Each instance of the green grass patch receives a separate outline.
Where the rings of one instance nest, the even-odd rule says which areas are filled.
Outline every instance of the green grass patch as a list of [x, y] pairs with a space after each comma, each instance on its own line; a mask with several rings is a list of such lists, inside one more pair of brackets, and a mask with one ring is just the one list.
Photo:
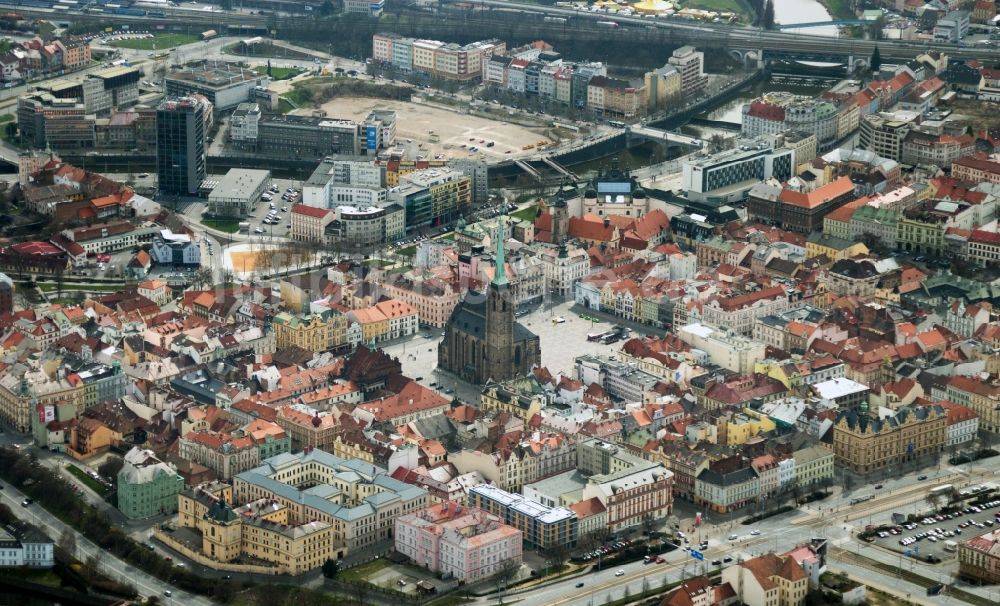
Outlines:
[[819, 0], [821, 4], [825, 6], [834, 20], [845, 19], [855, 19], [857, 16], [851, 8], [850, 3], [846, 0]]
[[278, 112], [282, 114], [286, 114], [295, 109], [295, 108], [289, 100], [283, 97], [279, 97], [279, 105]]
[[384, 558], [380, 558], [370, 562], [342, 571], [337, 575], [337, 579], [347, 582], [368, 582], [369, 577], [389, 566], [390, 562]]
[[211, 219], [204, 219], [200, 222], [208, 228], [227, 233], [235, 233], [239, 231], [239, 225], [240, 221], [238, 219], [218, 218], [213, 218]]
[[286, 103], [290, 100], [295, 106], [302, 107], [310, 105], [312, 102], [312, 97], [306, 90], [296, 86], [297, 83], [293, 83], [293, 88], [282, 95], [281, 99], [283, 103]]
[[4, 124], [15, 120], [15, 116], [11, 114], [0, 114], [0, 124]]
[[455, 232], [449, 232], [445, 234], [434, 239], [439, 240], [447, 240], [454, 241], [456, 238]]
[[[62, 292], [74, 291], [97, 292], [117, 292], [122, 290], [123, 284], [81, 283], [72, 283], [67, 279], [62, 286]], [[38, 283], [37, 286], [40, 290], [47, 293], [59, 291], [59, 286], [54, 283]]]
[[522, 209], [515, 211], [510, 214], [511, 217], [516, 218], [527, 221], [533, 221], [536, 215], [538, 210], [537, 206], [532, 205]]
[[191, 43], [198, 41], [198, 36], [189, 34], [175, 33], [154, 33], [152, 38], [131, 39], [114, 41], [109, 44], [113, 47], [140, 50], [163, 50]]
[[270, 71], [270, 77], [275, 80], [283, 80], [291, 78], [305, 72], [307, 70], [293, 67], [272, 67]]
[[7, 568], [0, 571], [2, 575], [14, 577], [21, 581], [28, 582], [55, 588], [60, 588], [62, 585], [62, 581], [57, 573], [51, 569], [42, 570], [19, 567], [20, 568]]
[[[426, 604], [425, 606], [456, 606], [474, 601], [474, 599], [463, 595], [454, 594], [450, 594], [434, 600]], [[505, 602], [505, 604], [510, 604], [513, 602]]]
[[369, 259], [364, 261], [364, 265], [371, 267], [378, 267], [383, 268], [391, 266], [395, 264], [395, 262], [382, 259]]
[[416, 245], [411, 245], [400, 249], [396, 251], [398, 255], [409, 257], [414, 257], [416, 250]]
[[688, 8], [722, 12], [730, 12], [739, 15], [743, 13], [744, 9], [738, 0], [690, 0], [682, 4], [683, 8]]
[[311, 589], [269, 583], [262, 587], [257, 587], [237, 593], [227, 602], [228, 606], [272, 606], [276, 604], [297, 604], [301, 606], [344, 606], [357, 604], [349, 598]]
[[65, 466], [65, 469], [98, 495], [104, 495], [107, 491], [107, 486], [96, 480], [88, 475], [76, 466], [70, 464]]

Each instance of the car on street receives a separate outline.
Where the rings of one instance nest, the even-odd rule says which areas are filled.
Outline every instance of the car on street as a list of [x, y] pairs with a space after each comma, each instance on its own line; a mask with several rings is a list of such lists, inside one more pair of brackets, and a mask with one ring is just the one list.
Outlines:
[[172, 591], [170, 590], [166, 590], [165, 589], [164, 594], [167, 597], [171, 597], [172, 595]]
[[584, 583], [582, 582], [580, 582], [575, 585], [576, 588], [580, 588], [584, 587]]
[[711, 564], [714, 566], [720, 566], [722, 563], [722, 561], [718, 559], [714, 559], [716, 560], [712, 560]]
[[927, 480], [927, 476], [925, 475], [921, 475], [917, 477], [918, 481], [922, 481]]
[[33, 500], [30, 498], [25, 498], [21, 503], [22, 507], [27, 507], [33, 503]]
[[619, 570], [615, 572], [615, 576], [618, 577], [624, 576], [625, 572], [623, 569], [619, 569]]
[[738, 535], [732, 534], [728, 537], [729, 542], [730, 541], [735, 541], [739, 539]]
[[755, 529], [750, 531], [751, 536], [760, 536], [761, 532], [759, 530]]

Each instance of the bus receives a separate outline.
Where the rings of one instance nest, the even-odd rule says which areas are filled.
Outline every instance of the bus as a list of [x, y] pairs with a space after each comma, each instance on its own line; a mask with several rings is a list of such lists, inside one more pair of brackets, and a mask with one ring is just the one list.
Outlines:
[[935, 487], [930, 490], [930, 494], [935, 496], [942, 495], [949, 495], [953, 492], [954, 488], [952, 484], [946, 484]]

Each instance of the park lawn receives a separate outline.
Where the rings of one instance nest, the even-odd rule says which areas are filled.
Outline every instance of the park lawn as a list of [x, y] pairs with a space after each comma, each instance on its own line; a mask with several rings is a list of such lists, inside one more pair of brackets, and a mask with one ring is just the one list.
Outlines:
[[239, 225], [240, 221], [237, 219], [210, 219], [204, 219], [200, 222], [205, 226], [226, 233], [234, 233], [239, 231]]
[[536, 215], [538, 208], [533, 205], [528, 207], [515, 211], [510, 214], [511, 217], [520, 219], [526, 221], [533, 221]]
[[305, 72], [303, 69], [292, 67], [272, 67], [270, 70], [270, 77], [275, 80], [282, 80], [291, 78]]
[[199, 41], [199, 37], [195, 35], [178, 33], [154, 33], [152, 38], [131, 39], [114, 41], [109, 44], [114, 47], [141, 50], [154, 50], [154, 42], [156, 50], [163, 50]]
[[342, 571], [337, 574], [337, 579], [349, 582], [356, 581], [368, 582], [369, 577], [387, 567], [390, 563], [387, 559], [380, 558], [370, 562]]
[[11, 122], [15, 119], [15, 116], [11, 114], [7, 113], [5, 114], [0, 114], [0, 124]]
[[743, 10], [739, 0], [689, 0], [681, 4], [685, 8], [689, 8], [713, 11], [722, 12], [729, 12], [738, 14], [742, 14]]
[[411, 245], [399, 249], [396, 251], [397, 255], [403, 256], [410, 257], [414, 256], [416, 251], [416, 245]]
[[108, 487], [91, 477], [74, 465], [69, 464], [64, 467], [69, 473], [77, 478], [98, 495], [104, 495]]
[[857, 17], [850, 5], [850, 3], [845, 0], [820, 0], [820, 3], [823, 4], [834, 19], [854, 19]]
[[[96, 283], [74, 282], [68, 277], [66, 277], [62, 286], [62, 291], [108, 292], [117, 292], [122, 290], [123, 285]], [[38, 283], [37, 287], [44, 292], [58, 292], [59, 288], [58, 284], [52, 283]]]

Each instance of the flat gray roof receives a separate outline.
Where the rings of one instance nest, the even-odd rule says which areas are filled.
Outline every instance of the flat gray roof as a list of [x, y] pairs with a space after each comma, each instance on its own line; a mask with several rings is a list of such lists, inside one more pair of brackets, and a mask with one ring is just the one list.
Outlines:
[[231, 169], [218, 183], [212, 190], [209, 197], [222, 196], [229, 198], [248, 198], [254, 195], [258, 188], [270, 178], [270, 171], [253, 169]]

